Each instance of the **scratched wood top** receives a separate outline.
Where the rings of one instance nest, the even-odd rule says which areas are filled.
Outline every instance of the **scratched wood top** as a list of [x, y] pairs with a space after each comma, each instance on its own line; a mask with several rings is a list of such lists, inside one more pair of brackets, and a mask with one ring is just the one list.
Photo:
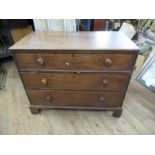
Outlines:
[[108, 31], [104, 32], [99, 31], [97, 32], [34, 32], [28, 35], [15, 44], [9, 49], [12, 50], [22, 50], [20, 49], [27, 50], [134, 50], [132, 51], [138, 50], [138, 48], [124, 33], [120, 32], [112, 32]]

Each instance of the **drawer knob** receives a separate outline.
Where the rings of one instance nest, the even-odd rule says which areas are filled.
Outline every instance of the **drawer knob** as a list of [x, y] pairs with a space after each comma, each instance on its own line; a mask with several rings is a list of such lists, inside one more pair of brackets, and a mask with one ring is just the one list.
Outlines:
[[41, 84], [46, 85], [47, 85], [47, 79], [46, 78], [42, 78], [41, 80]]
[[110, 58], [106, 58], [104, 64], [108, 67], [110, 67], [112, 64], [112, 60]]
[[43, 65], [44, 63], [44, 59], [42, 58], [38, 58], [37, 61], [38, 64]]
[[103, 86], [106, 86], [104, 87], [108, 86], [108, 80], [106, 79], [105, 78], [102, 82]]
[[51, 101], [52, 99], [51, 95], [50, 94], [46, 96], [46, 100]]
[[100, 98], [101, 103], [102, 102], [106, 101], [105, 100], [105, 99], [102, 95]]

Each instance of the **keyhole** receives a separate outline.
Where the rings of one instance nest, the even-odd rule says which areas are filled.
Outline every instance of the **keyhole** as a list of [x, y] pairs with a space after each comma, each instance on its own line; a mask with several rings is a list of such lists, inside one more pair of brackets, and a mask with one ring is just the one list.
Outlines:
[[65, 63], [67, 67], [68, 66], [71, 64], [68, 62]]

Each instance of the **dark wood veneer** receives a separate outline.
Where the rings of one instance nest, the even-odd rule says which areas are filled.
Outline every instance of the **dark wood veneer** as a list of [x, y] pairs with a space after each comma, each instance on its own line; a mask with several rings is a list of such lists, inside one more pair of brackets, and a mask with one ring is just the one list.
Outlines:
[[46, 106], [50, 105], [65, 106], [85, 106], [90, 107], [88, 106], [95, 107], [104, 107], [102, 106], [109, 107], [116, 107], [120, 105], [123, 99], [123, 94], [122, 92], [100, 91], [71, 91], [53, 90], [28, 90], [27, 92], [29, 97], [31, 98], [31, 103], [34, 105], [42, 105]]
[[117, 74], [111, 73], [113, 74], [103, 73], [99, 73], [91, 74], [78, 72], [70, 73], [39, 73], [25, 72], [21, 72], [21, 76], [23, 80], [24, 85], [29, 89], [52, 89], [71, 90], [125, 90], [127, 86], [130, 75], [128, 74]]
[[51, 50], [51, 53], [24, 53], [16, 53], [16, 57], [20, 69], [24, 69], [43, 70], [90, 70], [103, 71], [101, 70], [108, 71], [110, 70], [115, 71], [127, 71], [125, 70], [131, 71], [134, 62], [135, 56], [133, 53], [127, 54], [126, 53], [122, 54], [112, 54], [114, 53], [106, 54], [59, 54], [53, 54]]
[[132, 41], [123, 34], [119, 32], [79, 32], [69, 33], [33, 33], [29, 35], [10, 48], [14, 55], [21, 79], [23, 83], [30, 102], [30, 109], [33, 114], [39, 113], [41, 109], [55, 108], [70, 109], [81, 109], [104, 110], [108, 110], [113, 111], [113, 116], [117, 117], [121, 117], [123, 102], [128, 86], [138, 53], [138, 48]]

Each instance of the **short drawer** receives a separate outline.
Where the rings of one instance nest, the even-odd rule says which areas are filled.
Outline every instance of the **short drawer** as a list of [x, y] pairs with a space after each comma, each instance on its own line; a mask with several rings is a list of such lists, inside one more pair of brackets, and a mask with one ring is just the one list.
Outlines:
[[47, 90], [27, 90], [27, 93], [29, 97], [31, 104], [36, 105], [49, 106], [47, 105], [64, 106], [82, 106], [101, 107], [116, 107], [120, 106], [124, 96], [124, 93], [119, 92], [105, 91], [65, 91]]
[[25, 72], [21, 72], [21, 76], [24, 84], [26, 88], [31, 89], [57, 89], [80, 90], [121, 90], [126, 89], [127, 85], [128, 85], [129, 75], [127, 74], [116, 74], [108, 73], [110, 74], [100, 73], [39, 73]]
[[94, 54], [71, 54], [69, 53], [65, 54], [57, 53], [56, 54], [52, 53], [16, 53], [16, 59], [20, 70], [86, 70], [91, 71], [89, 70], [106, 71], [129, 71], [132, 69], [135, 59], [135, 55], [131, 53], [116, 54], [114, 51], [113, 53], [109, 53], [99, 54], [100, 53]]

